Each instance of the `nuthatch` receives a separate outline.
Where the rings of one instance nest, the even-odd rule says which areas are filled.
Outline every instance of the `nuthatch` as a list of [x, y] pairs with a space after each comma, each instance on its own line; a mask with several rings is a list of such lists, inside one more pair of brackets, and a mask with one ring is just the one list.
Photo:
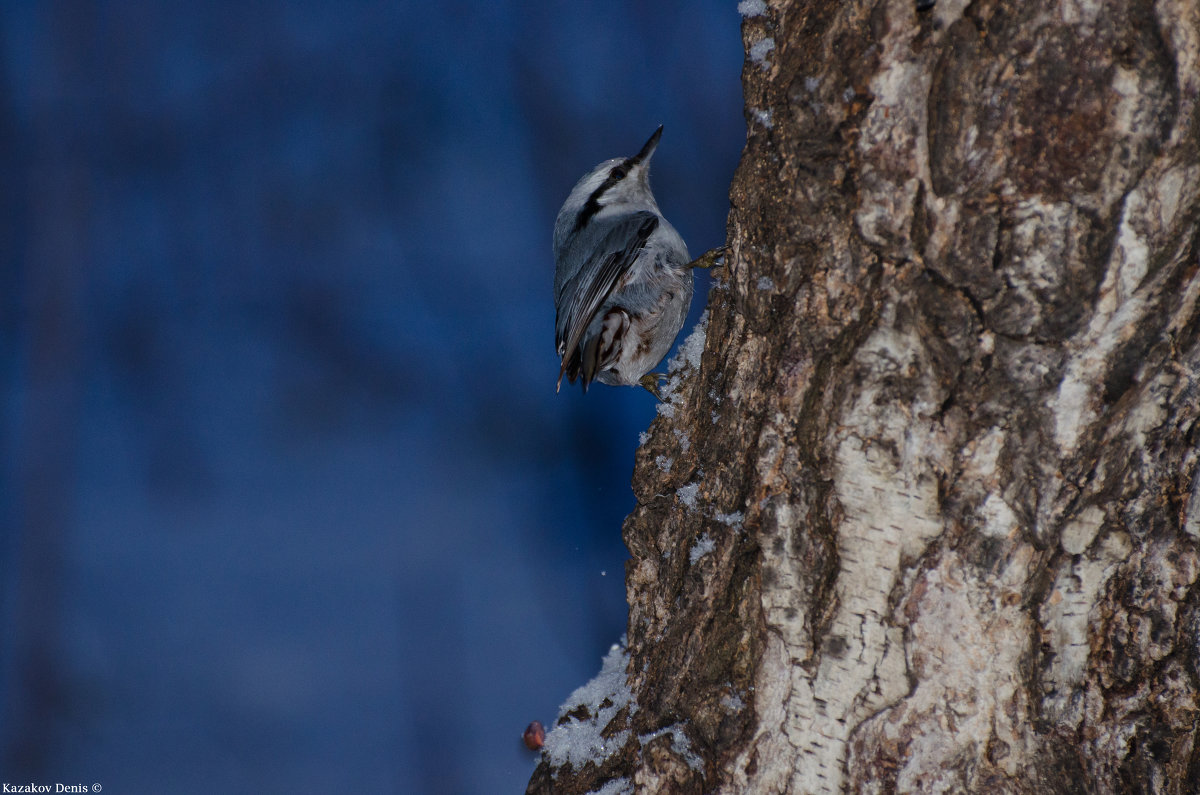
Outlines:
[[686, 319], [693, 292], [693, 278], [684, 241], [659, 210], [648, 183], [649, 162], [662, 135], [661, 125], [635, 156], [603, 161], [577, 183], [558, 213], [554, 231], [556, 332], [557, 351], [561, 359], [558, 388], [565, 373], [571, 383], [581, 377], [584, 392], [593, 380], [610, 385], [642, 385], [658, 397], [658, 374], [648, 372], [666, 355]]

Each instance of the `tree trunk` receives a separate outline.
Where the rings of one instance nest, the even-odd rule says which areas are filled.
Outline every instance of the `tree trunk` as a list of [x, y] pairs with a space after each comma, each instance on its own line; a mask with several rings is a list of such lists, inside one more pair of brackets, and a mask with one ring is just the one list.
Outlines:
[[940, 0], [922, 11], [910, 0], [771, 2], [746, 1], [744, 87], [750, 138], [731, 190], [729, 277], [711, 291], [704, 354], [675, 360], [675, 390], [637, 455], [634, 484], [639, 503], [627, 521], [628, 656], [613, 652], [599, 678], [568, 700], [529, 792], [815, 793], [820, 792], [1200, 792], [1200, 453], [1196, 445], [1200, 407], [1200, 5], [1194, 0]]

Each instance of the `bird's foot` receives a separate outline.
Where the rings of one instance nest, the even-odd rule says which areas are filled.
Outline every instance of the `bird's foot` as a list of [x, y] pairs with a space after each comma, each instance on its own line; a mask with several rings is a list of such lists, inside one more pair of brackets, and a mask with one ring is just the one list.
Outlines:
[[666, 374], [650, 372], [645, 374], [639, 379], [638, 384], [654, 395], [659, 402], [663, 402], [663, 398], [659, 386], [659, 382], [666, 378]]
[[690, 263], [688, 268], [696, 268], [709, 269], [715, 266], [725, 264], [726, 247], [722, 246], [708, 251]]

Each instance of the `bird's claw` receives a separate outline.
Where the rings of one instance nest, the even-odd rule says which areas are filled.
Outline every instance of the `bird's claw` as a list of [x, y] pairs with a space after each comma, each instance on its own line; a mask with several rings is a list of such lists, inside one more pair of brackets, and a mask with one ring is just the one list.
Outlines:
[[696, 268], [709, 269], [718, 265], [724, 265], [724, 261], [726, 252], [726, 247], [722, 246], [708, 251], [690, 263], [688, 268]]
[[665, 379], [667, 374], [654, 372], [644, 374], [637, 383], [651, 393], [660, 402], [664, 402], [659, 386], [660, 380]]

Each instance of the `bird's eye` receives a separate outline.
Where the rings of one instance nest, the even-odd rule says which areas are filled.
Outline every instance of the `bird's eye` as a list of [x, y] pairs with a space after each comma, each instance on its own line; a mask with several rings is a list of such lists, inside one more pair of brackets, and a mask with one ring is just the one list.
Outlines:
[[617, 166], [610, 173], [610, 178], [616, 181], [622, 180], [627, 175], [626, 169], [622, 166]]

